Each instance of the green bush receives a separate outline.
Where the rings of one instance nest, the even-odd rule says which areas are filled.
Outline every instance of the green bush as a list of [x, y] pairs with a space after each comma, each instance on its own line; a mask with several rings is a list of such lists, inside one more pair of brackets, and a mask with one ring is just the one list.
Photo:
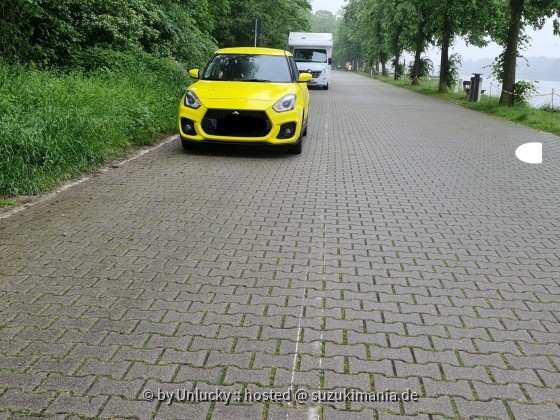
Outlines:
[[72, 178], [83, 171], [92, 169], [108, 159], [121, 155], [130, 144], [149, 144], [162, 134], [176, 131], [177, 104], [188, 79], [184, 68], [172, 60], [156, 58], [143, 53], [98, 52], [95, 57], [110, 56], [111, 67], [88, 58], [82, 67], [90, 70], [87, 74], [75, 71], [66, 74], [53, 71], [43, 71], [19, 65], [3, 65], [0, 61], [0, 131], [2, 138], [0, 145], [0, 196], [23, 194], [34, 194], [53, 188], [58, 182]]
[[[420, 60], [420, 66], [418, 78], [421, 79], [428, 78], [434, 69], [433, 62], [427, 57], [422, 57]], [[407, 71], [407, 75], [410, 79], [414, 79], [414, 59], [409, 63]]]

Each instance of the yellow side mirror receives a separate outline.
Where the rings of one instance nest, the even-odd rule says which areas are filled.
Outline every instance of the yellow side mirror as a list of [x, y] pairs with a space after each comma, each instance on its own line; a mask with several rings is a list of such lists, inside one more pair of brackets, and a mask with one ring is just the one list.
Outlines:
[[195, 79], [199, 79], [199, 70], [197, 69], [192, 69], [188, 71], [189, 76]]
[[311, 73], [300, 73], [299, 76], [298, 82], [309, 82], [313, 78]]

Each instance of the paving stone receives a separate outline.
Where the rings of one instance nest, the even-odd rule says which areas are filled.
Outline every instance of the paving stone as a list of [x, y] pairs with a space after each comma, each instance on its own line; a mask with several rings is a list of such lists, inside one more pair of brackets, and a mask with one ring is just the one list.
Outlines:
[[557, 388], [552, 388], [536, 387], [532, 385], [524, 385], [524, 389], [526, 390], [529, 395], [531, 399], [535, 404], [548, 403], [557, 403], [558, 399], [559, 392]]
[[317, 369], [308, 371], [292, 371], [284, 369], [277, 369], [274, 378], [274, 386], [280, 388], [280, 390], [290, 387], [303, 387], [317, 390], [321, 388], [321, 370]]
[[17, 411], [25, 410], [32, 414], [39, 414], [45, 409], [56, 394], [52, 392], [34, 393], [25, 393], [12, 390], [7, 390], [0, 398], [0, 405], [3, 409]]
[[33, 391], [42, 380], [43, 380], [44, 376], [43, 375], [39, 375], [27, 373], [15, 373], [7, 371], [0, 371], [0, 388], [15, 388], [19, 389], [23, 391]]
[[73, 414], [93, 418], [98, 416], [99, 412], [109, 397], [105, 396], [89, 397], [81, 397], [64, 394], [60, 394], [49, 406], [46, 411], [46, 414]]
[[120, 396], [126, 399], [135, 399], [138, 395], [140, 391], [144, 389], [143, 384], [144, 386], [145, 379], [128, 380], [114, 380], [110, 378], [100, 377], [88, 391], [88, 395], [93, 396], [101, 395], [114, 396]]
[[37, 359], [36, 363], [31, 366], [29, 370], [31, 372], [56, 372], [61, 373], [65, 375], [71, 375], [75, 372], [81, 367], [82, 363], [82, 359], [77, 359], [67, 358], [61, 359], [53, 358], [49, 356], [45, 356]]
[[159, 406], [155, 419], [186, 419], [205, 418], [210, 408], [211, 403], [184, 404], [180, 403], [176, 403], [169, 405], [163, 404]]
[[343, 373], [338, 373], [330, 371], [324, 371], [324, 385], [326, 389], [332, 389], [339, 387], [350, 388], [368, 392], [371, 391], [371, 384], [369, 375], [364, 373], [353, 374]]
[[558, 418], [560, 415], [560, 408], [555, 404], [535, 405], [525, 404], [513, 401], [508, 403], [513, 413], [517, 418], [536, 419]]
[[109, 400], [101, 413], [101, 417], [107, 418], [124, 417], [142, 419], [150, 419], [157, 406], [157, 401], [130, 401], [117, 396], [112, 396]]
[[126, 374], [125, 378], [128, 380], [130, 379], [153, 378], [161, 381], [162, 382], [167, 382], [171, 381], [177, 371], [179, 366], [175, 364], [156, 365], [152, 364], [148, 364], [141, 362], [133, 362], [133, 364]]
[[450, 417], [454, 417], [454, 411], [449, 398], [446, 396], [436, 397], [437, 398], [425, 397], [418, 398], [418, 401], [403, 402], [405, 414], [414, 415], [425, 413], [438, 414]]
[[287, 419], [298, 420], [307, 420], [311, 418], [318, 418], [319, 408], [316, 406], [307, 407], [293, 406], [281, 406], [278, 404], [271, 404], [268, 409], [267, 418], [269, 420], [283, 420]]
[[122, 379], [129, 368], [132, 362], [105, 362], [93, 359], [88, 359], [79, 371], [79, 375], [101, 375], [110, 377], [114, 379]]
[[495, 380], [499, 384], [507, 384], [511, 383], [526, 384], [530, 384], [541, 387], [542, 383], [534, 370], [527, 369], [519, 370], [508, 370], [493, 368], [489, 368]]
[[230, 405], [216, 404], [213, 413], [212, 417], [219, 419], [226, 419], [237, 420], [241, 417], [252, 418], [262, 418], [264, 411], [264, 404], [244, 405]]
[[460, 396], [468, 400], [474, 399], [472, 391], [468, 381], [464, 380], [456, 381], [444, 380], [433, 380], [429, 378], [423, 378], [423, 384], [426, 391], [426, 395], [430, 397], [443, 396], [445, 395], [450, 396]]
[[79, 377], [62, 375], [58, 373], [51, 373], [41, 384], [38, 390], [41, 391], [63, 391], [71, 393], [75, 395], [85, 395], [95, 380], [94, 376]]
[[474, 416], [479, 417], [484, 417], [496, 419], [501, 419], [508, 418], [508, 414], [503, 402], [498, 400], [482, 401], [467, 401], [460, 397], [454, 398], [454, 399], [458, 412], [461, 417], [470, 417]]

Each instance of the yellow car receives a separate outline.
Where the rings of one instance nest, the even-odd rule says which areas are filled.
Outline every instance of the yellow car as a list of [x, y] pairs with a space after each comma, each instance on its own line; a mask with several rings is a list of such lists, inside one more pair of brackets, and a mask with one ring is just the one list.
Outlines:
[[189, 86], [180, 104], [179, 113], [179, 128], [182, 145], [187, 150], [197, 143], [210, 142], [256, 144], [264, 144], [287, 147], [290, 153], [299, 154], [302, 150], [302, 140], [307, 131], [309, 100], [309, 94], [306, 83], [313, 77], [309, 73], [299, 73], [294, 59], [291, 53], [283, 50], [264, 48], [241, 47], [218, 50], [203, 70], [193, 69], [188, 72], [191, 77], [199, 80]]

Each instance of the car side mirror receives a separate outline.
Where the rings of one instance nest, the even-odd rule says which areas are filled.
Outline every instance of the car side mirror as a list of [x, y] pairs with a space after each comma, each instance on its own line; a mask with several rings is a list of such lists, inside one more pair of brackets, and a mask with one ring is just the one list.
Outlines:
[[308, 73], [300, 73], [299, 75], [298, 82], [302, 83], [303, 82], [308, 82], [313, 78], [312, 74]]
[[332, 58], [329, 57], [328, 60], [328, 64], [331, 65], [332, 63]]
[[188, 71], [188, 73], [191, 78], [197, 79], [201, 78], [199, 76], [199, 70], [197, 69], [192, 69]]

